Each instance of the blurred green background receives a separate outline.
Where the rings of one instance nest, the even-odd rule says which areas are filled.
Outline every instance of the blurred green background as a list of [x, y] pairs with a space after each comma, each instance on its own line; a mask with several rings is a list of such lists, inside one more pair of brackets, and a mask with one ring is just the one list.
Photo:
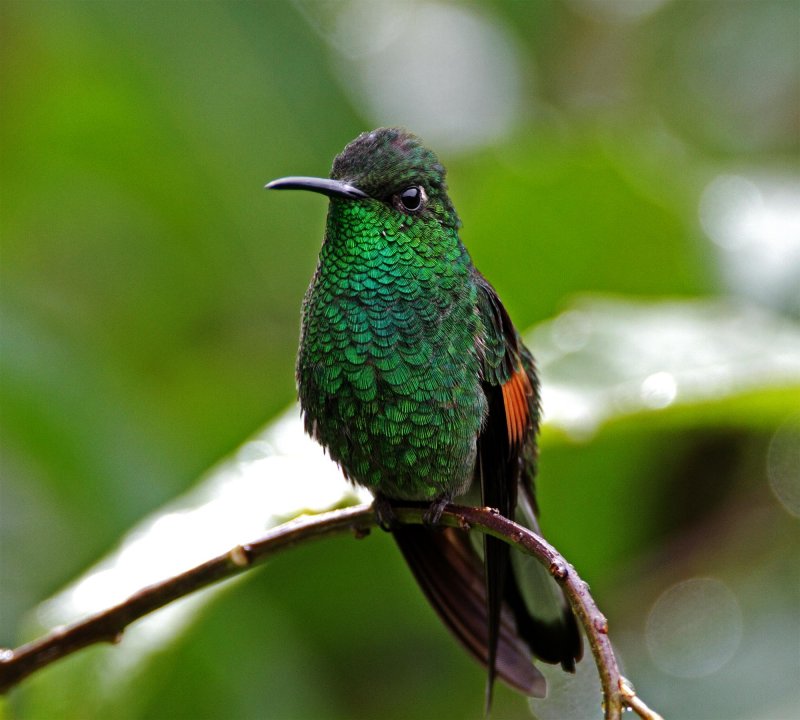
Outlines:
[[[0, 647], [26, 640], [40, 604], [110, 551], [130, 527], [194, 485], [201, 474], [292, 403], [300, 302], [318, 253], [326, 207], [319, 197], [268, 195], [261, 186], [281, 175], [325, 175], [335, 154], [359, 132], [383, 124], [404, 125], [423, 136], [445, 162], [466, 245], [522, 329], [569, 313], [579, 295], [642, 302], [730, 299], [756, 313], [736, 327], [742, 342], [721, 341], [752, 378], [674, 406], [670, 393], [638, 414], [607, 406], [608, 421], [581, 434], [577, 419], [545, 431], [540, 483], [544, 533], [577, 567], [607, 615], [627, 673], [645, 699], [668, 718], [800, 718], [800, 412], [797, 344], [800, 301], [800, 5], [793, 0], [541, 0], [526, 2], [144, 2], [5, 0], [0, 5], [0, 241], [0, 434]], [[97, 674], [104, 647], [84, 652], [24, 683], [0, 709], [9, 718], [481, 718], [483, 675], [437, 623], [388, 537], [375, 532], [365, 543], [343, 538], [298, 548], [213, 597], [186, 628], [119, 679]], [[599, 713], [595, 693], [566, 708], [555, 675], [552, 704], [528, 702], [502, 688], [493, 718], [583, 718]], [[600, 359], [561, 332], [561, 356], [543, 374], [574, 389], [604, 387]], [[694, 358], [704, 353], [703, 337], [676, 349]], [[545, 352], [545, 331], [533, 335], [533, 352]], [[677, 313], [691, 325], [696, 303]], [[132, 652], [125, 641], [111, 653]]]

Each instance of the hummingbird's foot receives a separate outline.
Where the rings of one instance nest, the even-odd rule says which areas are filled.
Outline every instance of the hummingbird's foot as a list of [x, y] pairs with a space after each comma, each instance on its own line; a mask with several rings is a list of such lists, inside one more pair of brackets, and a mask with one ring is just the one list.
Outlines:
[[396, 516], [390, 499], [380, 493], [376, 493], [372, 506], [375, 514], [377, 525], [383, 530], [390, 533], [398, 524]]
[[423, 516], [423, 524], [427, 526], [434, 526], [439, 524], [441, 517], [446, 506], [450, 503], [451, 499], [450, 495], [443, 495], [436, 498], [431, 504]]

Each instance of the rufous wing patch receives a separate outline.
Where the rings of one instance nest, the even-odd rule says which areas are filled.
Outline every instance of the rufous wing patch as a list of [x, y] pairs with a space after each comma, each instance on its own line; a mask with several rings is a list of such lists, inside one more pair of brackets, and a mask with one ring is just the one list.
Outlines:
[[502, 386], [502, 391], [506, 418], [507, 432], [510, 447], [514, 447], [521, 443], [531, 422], [528, 399], [533, 392], [530, 380], [521, 363], [512, 375]]

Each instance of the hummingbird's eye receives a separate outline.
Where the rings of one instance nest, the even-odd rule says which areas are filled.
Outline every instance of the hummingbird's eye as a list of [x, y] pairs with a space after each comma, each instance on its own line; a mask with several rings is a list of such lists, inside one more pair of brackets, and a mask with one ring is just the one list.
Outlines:
[[423, 207], [426, 197], [424, 190], [421, 186], [415, 185], [405, 189], [395, 196], [396, 203], [400, 209], [409, 212], [414, 212], [418, 211]]

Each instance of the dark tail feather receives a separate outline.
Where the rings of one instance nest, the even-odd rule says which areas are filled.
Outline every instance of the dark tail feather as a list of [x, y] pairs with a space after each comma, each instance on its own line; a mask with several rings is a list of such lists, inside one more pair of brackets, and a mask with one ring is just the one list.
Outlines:
[[[526, 603], [514, 572], [507, 576], [505, 599], [514, 614], [519, 635], [525, 640], [534, 656], [547, 663], [560, 664], [565, 671], [575, 672], [575, 662], [582, 657], [582, 643], [575, 616], [568, 607], [562, 605], [558, 607], [555, 615], [550, 615], [546, 618], [532, 612]], [[530, 584], [535, 585], [536, 592], [549, 592], [542, 582], [530, 583], [530, 575], [526, 575]], [[544, 582], [553, 583], [552, 579], [542, 573]], [[539, 565], [538, 570], [544, 570]]]
[[[494, 667], [496, 675], [511, 687], [527, 695], [544, 697], [546, 690], [545, 679], [532, 663], [529, 647], [517, 633], [516, 611], [497, 598], [500, 611], [495, 634], [494, 650], [490, 641], [492, 635], [487, 618], [487, 583], [484, 574], [484, 564], [472, 546], [467, 532], [453, 528], [432, 528], [407, 524], [393, 530], [394, 537], [421, 588], [444, 623], [469, 652], [487, 668]], [[487, 701], [492, 697], [487, 687]]]
[[[488, 422], [478, 440], [478, 461], [476, 469], [480, 481], [481, 499], [483, 506], [496, 509], [505, 517], [512, 517], [517, 503], [517, 479], [519, 472], [519, 463], [516, 455], [508, 452], [508, 436], [505, 422]], [[488, 655], [485, 711], [487, 718], [491, 707], [495, 677], [497, 673], [495, 662], [499, 640], [498, 632], [508, 583], [515, 585], [511, 576], [511, 552], [509, 544], [485, 533], [483, 540], [485, 575], [487, 598]], [[505, 417], [503, 393], [496, 388], [488, 394], [490, 419]]]
[[[580, 660], [583, 652], [581, 636], [576, 619], [561, 588], [557, 585], [545, 568], [532, 557], [516, 552], [512, 557], [512, 571], [508, 573], [505, 598], [515, 617], [519, 634], [523, 637], [536, 657], [551, 664], [560, 664], [565, 671], [575, 672], [575, 662]], [[535, 513], [535, 500], [531, 489], [526, 483], [522, 483], [515, 521], [541, 535]]]
[[484, 535], [484, 553], [485, 559], [484, 568], [488, 602], [485, 609], [488, 614], [488, 622], [484, 621], [488, 631], [488, 645], [487, 678], [485, 696], [485, 713], [488, 718], [492, 702], [494, 681], [497, 673], [498, 649], [500, 638], [500, 628], [504, 594], [510, 559], [510, 548], [505, 542], [489, 535]]

